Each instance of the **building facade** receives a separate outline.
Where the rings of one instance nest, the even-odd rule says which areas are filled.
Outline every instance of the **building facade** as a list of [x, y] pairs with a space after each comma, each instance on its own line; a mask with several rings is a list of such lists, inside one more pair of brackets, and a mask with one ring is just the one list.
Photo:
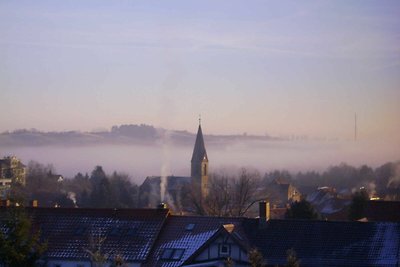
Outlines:
[[5, 199], [9, 190], [13, 184], [18, 184], [25, 185], [26, 179], [26, 167], [17, 157], [13, 156], [9, 156], [2, 159], [0, 159], [0, 198]]

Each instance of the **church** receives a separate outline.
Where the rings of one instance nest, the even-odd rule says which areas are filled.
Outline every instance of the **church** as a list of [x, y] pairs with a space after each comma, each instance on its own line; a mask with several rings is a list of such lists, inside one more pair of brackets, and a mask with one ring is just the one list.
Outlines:
[[139, 190], [139, 206], [145, 208], [155, 208], [161, 203], [167, 204], [168, 208], [176, 212], [181, 212], [186, 209], [184, 203], [188, 201], [188, 199], [182, 199], [188, 197], [197, 197], [201, 201], [207, 197], [208, 193], [209, 162], [202, 131], [201, 122], [199, 122], [195, 143], [191, 160], [191, 176], [168, 176], [164, 177], [160, 176], [152, 176], [146, 177]]

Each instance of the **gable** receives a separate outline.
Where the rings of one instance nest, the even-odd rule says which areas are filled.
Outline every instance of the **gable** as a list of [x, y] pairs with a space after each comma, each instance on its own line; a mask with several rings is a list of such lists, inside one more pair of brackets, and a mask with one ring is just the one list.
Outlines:
[[195, 253], [198, 255], [186, 263], [189, 264], [194, 264], [199, 263], [212, 262], [218, 260], [224, 260], [228, 258], [232, 259], [236, 263], [243, 263], [248, 261], [247, 255], [247, 251], [233, 238], [231, 234], [230, 234], [225, 231], [223, 231], [211, 242]]

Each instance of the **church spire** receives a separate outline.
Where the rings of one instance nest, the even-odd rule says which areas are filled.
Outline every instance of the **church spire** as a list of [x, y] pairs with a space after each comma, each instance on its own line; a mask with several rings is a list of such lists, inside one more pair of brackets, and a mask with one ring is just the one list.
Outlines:
[[191, 176], [193, 184], [200, 189], [199, 191], [201, 195], [201, 199], [203, 199], [207, 196], [208, 192], [208, 158], [203, 137], [201, 125], [201, 120], [199, 117], [199, 124], [195, 144], [191, 161]]
[[200, 161], [206, 160], [208, 161], [207, 153], [205, 147], [200, 120], [197, 134], [191, 162], [193, 163], [198, 162], [202, 162]]

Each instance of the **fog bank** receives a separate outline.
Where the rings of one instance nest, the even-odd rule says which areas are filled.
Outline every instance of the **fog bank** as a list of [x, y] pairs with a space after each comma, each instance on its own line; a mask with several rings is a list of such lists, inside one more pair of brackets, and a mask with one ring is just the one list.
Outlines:
[[[208, 145], [205, 139], [211, 169], [249, 167], [258, 169], [261, 173], [275, 169], [284, 169], [294, 172], [312, 170], [321, 171], [332, 165], [344, 162], [356, 166], [366, 164], [375, 167], [389, 161], [395, 161], [400, 159], [400, 153], [395, 145], [376, 142], [330, 141], [280, 141], [276, 140], [266, 141], [254, 140], [243, 142], [233, 142], [222, 145], [212, 143]], [[103, 145], [69, 146], [38, 146], [0, 147], [0, 156], [16, 155], [26, 164], [31, 160], [37, 161], [43, 164], [53, 164], [57, 172], [67, 177], [73, 177], [77, 172], [90, 173], [96, 165], [101, 165], [108, 174], [114, 171], [123, 172], [129, 174], [133, 181], [141, 183], [146, 176], [166, 174], [164, 166], [169, 166], [169, 175], [190, 175], [190, 161], [193, 147], [188, 145], [175, 146], [168, 143], [168, 157], [165, 157], [166, 145], [161, 143], [150, 145]]]

